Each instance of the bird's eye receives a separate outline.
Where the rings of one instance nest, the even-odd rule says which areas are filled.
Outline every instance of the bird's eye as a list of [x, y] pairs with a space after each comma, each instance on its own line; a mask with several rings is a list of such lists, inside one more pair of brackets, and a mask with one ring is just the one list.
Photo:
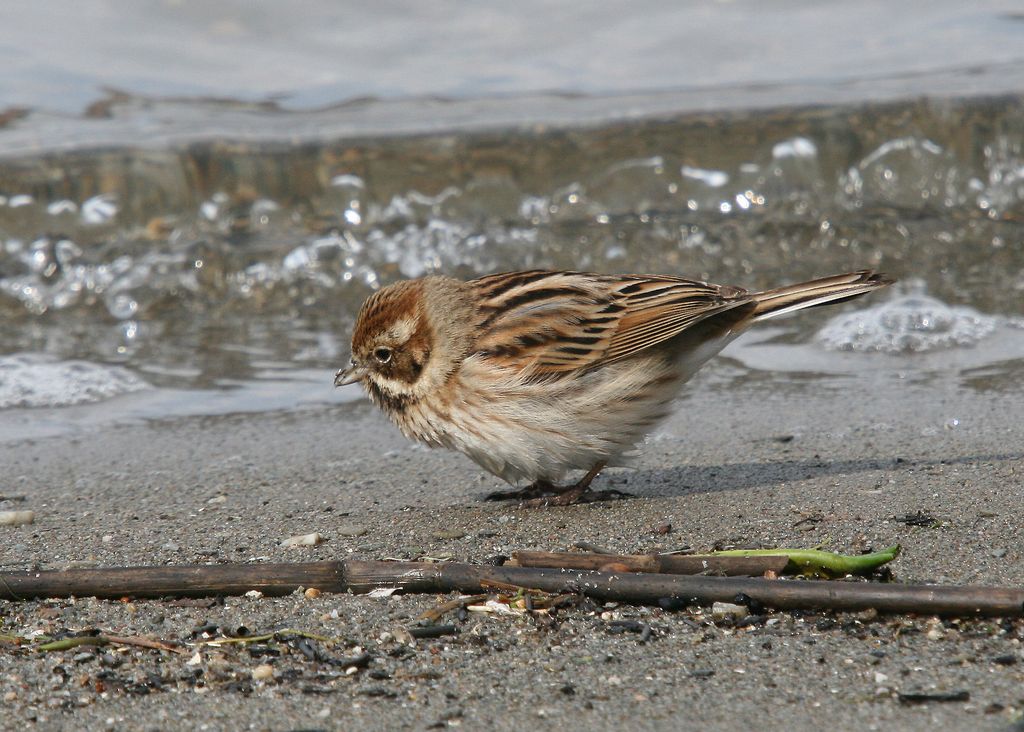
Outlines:
[[374, 350], [374, 356], [377, 360], [379, 362], [383, 364], [390, 362], [392, 355], [392, 350], [385, 347], [380, 347]]

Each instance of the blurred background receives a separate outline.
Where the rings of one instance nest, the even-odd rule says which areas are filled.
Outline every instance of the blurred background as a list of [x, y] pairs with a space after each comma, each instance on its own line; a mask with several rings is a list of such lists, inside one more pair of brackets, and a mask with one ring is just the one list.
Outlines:
[[174, 0], [119, 2], [57, 0], [6, 6], [0, 35], [0, 441], [40, 437], [133, 420], [277, 409], [318, 409], [359, 397], [355, 387], [334, 391], [330, 374], [347, 359], [348, 335], [357, 306], [375, 287], [436, 271], [462, 276], [529, 267], [674, 273], [756, 288], [864, 267], [880, 268], [902, 279], [891, 293], [766, 327], [733, 346], [690, 388], [719, 389], [771, 379], [796, 389], [923, 383], [932, 388], [1019, 392], [1024, 377], [1024, 102], [1024, 12], [1018, 2], [833, 2], [824, 0], [562, 3], [301, 1], [285, 4]]

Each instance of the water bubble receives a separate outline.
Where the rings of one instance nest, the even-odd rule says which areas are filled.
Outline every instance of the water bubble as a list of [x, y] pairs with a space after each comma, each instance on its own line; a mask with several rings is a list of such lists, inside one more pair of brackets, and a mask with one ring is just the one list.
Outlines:
[[548, 221], [550, 217], [550, 202], [548, 198], [536, 196], [525, 196], [521, 199], [518, 211], [520, 217], [535, 225], [539, 225]]
[[725, 185], [729, 182], [729, 174], [723, 171], [703, 169], [689, 166], [682, 166], [680, 172], [683, 177], [691, 180], [698, 181], [708, 186], [715, 188], [719, 188]]
[[200, 215], [204, 218], [211, 221], [216, 220], [219, 214], [219, 207], [214, 201], [205, 201], [200, 206]]
[[99, 225], [108, 223], [113, 220], [119, 210], [114, 196], [109, 194], [101, 194], [90, 198], [83, 202], [81, 209], [81, 218], [84, 223], [90, 225]]
[[47, 205], [47, 213], [53, 216], [59, 216], [64, 214], [75, 213], [78, 211], [78, 207], [76, 203], [70, 200], [65, 199], [52, 202]]
[[589, 198], [582, 184], [577, 181], [555, 191], [548, 201], [548, 212], [550, 221], [563, 222], [586, 220], [603, 213], [603, 209]]
[[308, 246], [300, 246], [288, 253], [282, 260], [282, 266], [286, 269], [291, 270], [304, 269], [310, 265], [313, 260]]
[[1012, 214], [1024, 215], [1024, 147], [1019, 140], [1013, 140], [1001, 135], [994, 144], [987, 145], [984, 151], [987, 174], [987, 181], [972, 179], [970, 190], [977, 193], [975, 200], [978, 207], [987, 212], [992, 219]]
[[[612, 213], [643, 213], [653, 209], [664, 210], [676, 205], [675, 194], [678, 188], [674, 181], [668, 181], [665, 161], [660, 155], [647, 158], [626, 160], [610, 166], [587, 186], [588, 195], [605, 210]], [[670, 191], [670, 184], [675, 189]]]
[[365, 182], [358, 176], [350, 174], [341, 174], [333, 177], [330, 182], [331, 186], [338, 187], [350, 187], [360, 189], [365, 189]]
[[811, 158], [816, 157], [818, 152], [817, 147], [814, 142], [804, 137], [795, 137], [788, 140], [775, 144], [772, 149], [772, 156], [775, 160], [786, 158]]
[[109, 311], [112, 316], [120, 320], [131, 318], [139, 311], [139, 303], [127, 293], [119, 293], [107, 299], [107, 306]]
[[887, 141], [861, 160], [856, 166], [850, 168], [840, 179], [840, 190], [847, 207], [876, 206], [893, 206], [911, 209], [923, 209], [932, 199], [942, 202], [959, 200], [962, 196], [958, 186], [962, 184], [955, 157], [931, 140], [912, 137], [904, 137]]
[[906, 294], [876, 306], [836, 316], [819, 331], [817, 338], [827, 347], [835, 350], [884, 352], [891, 353], [921, 352], [944, 348], [972, 345], [994, 331], [998, 322], [996, 317], [983, 314], [964, 306], [952, 306], [923, 294]]

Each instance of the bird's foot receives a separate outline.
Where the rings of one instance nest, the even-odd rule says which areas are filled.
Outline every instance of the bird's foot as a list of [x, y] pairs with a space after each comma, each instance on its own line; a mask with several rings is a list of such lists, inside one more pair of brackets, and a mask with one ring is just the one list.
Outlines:
[[615, 490], [593, 491], [589, 489], [590, 484], [606, 465], [602, 462], [596, 465], [574, 485], [559, 487], [547, 484], [548, 491], [555, 494], [549, 496], [531, 497], [521, 503], [522, 507], [564, 506], [582, 503], [588, 503], [601, 500], [609, 500], [633, 497], [630, 494]]

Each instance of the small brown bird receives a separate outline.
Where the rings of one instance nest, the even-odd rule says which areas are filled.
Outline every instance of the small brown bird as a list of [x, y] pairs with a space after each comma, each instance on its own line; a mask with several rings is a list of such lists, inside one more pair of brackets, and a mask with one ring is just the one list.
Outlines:
[[[410, 439], [463, 452], [482, 467], [512, 484], [528, 479], [529, 487], [491, 497], [533, 499], [527, 503], [564, 505], [608, 495], [588, 492], [590, 483], [605, 465], [615, 464], [669, 413], [672, 399], [699, 368], [753, 323], [803, 308], [843, 301], [891, 284], [893, 280], [870, 271], [853, 272], [755, 293], [736, 287], [660, 275], [605, 275], [577, 272], [532, 270], [491, 275], [465, 282], [440, 275], [400, 282], [377, 291], [364, 302], [355, 323], [350, 366], [336, 373], [335, 386], [361, 382], [370, 397]], [[580, 481], [563, 487], [554, 484], [572, 469], [587, 471]]]

